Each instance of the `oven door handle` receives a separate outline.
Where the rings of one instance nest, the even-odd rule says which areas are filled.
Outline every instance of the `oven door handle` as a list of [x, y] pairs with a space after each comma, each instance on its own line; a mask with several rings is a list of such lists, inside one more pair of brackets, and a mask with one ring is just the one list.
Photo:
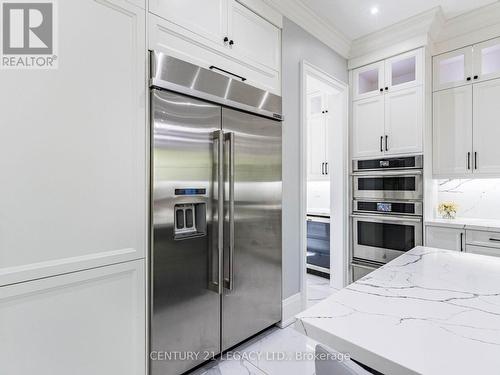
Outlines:
[[402, 171], [393, 171], [388, 170], [384, 171], [380, 171], [362, 172], [354, 172], [351, 176], [358, 177], [387, 177], [398, 176], [398, 177], [402, 176], [406, 176], [410, 177], [415, 176], [420, 176], [424, 173], [420, 170], [410, 171], [406, 170]]
[[400, 217], [391, 215], [390, 217], [386, 216], [383, 216], [379, 214], [369, 215], [358, 215], [354, 214], [350, 216], [355, 219], [364, 219], [369, 220], [373, 222], [389, 222], [408, 223], [412, 224], [417, 223], [422, 223], [422, 218]]

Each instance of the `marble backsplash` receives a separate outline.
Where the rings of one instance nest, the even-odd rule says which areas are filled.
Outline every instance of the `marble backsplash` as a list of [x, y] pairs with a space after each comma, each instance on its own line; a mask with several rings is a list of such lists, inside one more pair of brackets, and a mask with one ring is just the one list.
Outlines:
[[[500, 179], [455, 179], [451, 180], [437, 180], [438, 188], [437, 203], [452, 201], [458, 205], [457, 217], [468, 218], [493, 219], [500, 219]], [[436, 208], [435, 217], [439, 217]]]

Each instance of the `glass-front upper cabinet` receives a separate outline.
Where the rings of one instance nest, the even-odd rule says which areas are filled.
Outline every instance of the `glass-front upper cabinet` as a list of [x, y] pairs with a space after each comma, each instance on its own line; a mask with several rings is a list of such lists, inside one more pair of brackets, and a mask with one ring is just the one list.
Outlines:
[[382, 61], [359, 68], [353, 71], [353, 99], [356, 100], [370, 97], [379, 94], [384, 91], [384, 61]]
[[420, 50], [413, 51], [387, 59], [385, 63], [385, 85], [384, 90], [389, 91], [403, 89], [416, 86], [421, 85], [423, 81], [422, 77], [423, 75], [423, 49], [418, 49]]
[[468, 47], [443, 54], [434, 57], [433, 62], [433, 91], [437, 91], [460, 86], [472, 82], [474, 76], [473, 74], [472, 47]]
[[492, 79], [500, 77], [500, 38], [496, 38], [479, 44], [474, 45], [473, 49], [474, 61], [474, 72], [473, 81], [480, 81]]

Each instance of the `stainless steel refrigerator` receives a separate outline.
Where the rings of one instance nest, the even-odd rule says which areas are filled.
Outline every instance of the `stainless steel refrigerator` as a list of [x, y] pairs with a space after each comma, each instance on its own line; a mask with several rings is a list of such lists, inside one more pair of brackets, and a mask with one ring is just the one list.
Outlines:
[[282, 198], [282, 148], [281, 97], [245, 84], [243, 77], [233, 77], [196, 66], [160, 53], [151, 52], [151, 70], [152, 214], [152, 242], [150, 272], [150, 373], [154, 375], [176, 375], [185, 372], [281, 320], [282, 288], [281, 204]]

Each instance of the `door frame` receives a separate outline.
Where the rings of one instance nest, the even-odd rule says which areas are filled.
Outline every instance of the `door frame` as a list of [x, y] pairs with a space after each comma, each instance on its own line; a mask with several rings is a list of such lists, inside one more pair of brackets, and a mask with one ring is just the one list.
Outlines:
[[349, 89], [348, 84], [339, 80], [310, 63], [306, 60], [302, 60], [300, 68], [300, 156], [299, 177], [300, 185], [300, 200], [299, 204], [300, 232], [301, 259], [300, 266], [300, 288], [302, 309], [307, 308], [307, 269], [306, 265], [307, 253], [307, 225], [306, 221], [307, 213], [307, 118], [306, 106], [307, 102], [307, 77], [313, 77], [339, 91], [337, 105], [343, 112], [340, 116], [340, 127], [333, 129], [329, 134], [331, 150], [330, 155], [331, 169], [333, 173], [330, 176], [330, 209], [331, 213], [330, 240], [330, 267], [331, 273], [330, 286], [339, 290], [348, 284], [349, 234], [349, 134]]

